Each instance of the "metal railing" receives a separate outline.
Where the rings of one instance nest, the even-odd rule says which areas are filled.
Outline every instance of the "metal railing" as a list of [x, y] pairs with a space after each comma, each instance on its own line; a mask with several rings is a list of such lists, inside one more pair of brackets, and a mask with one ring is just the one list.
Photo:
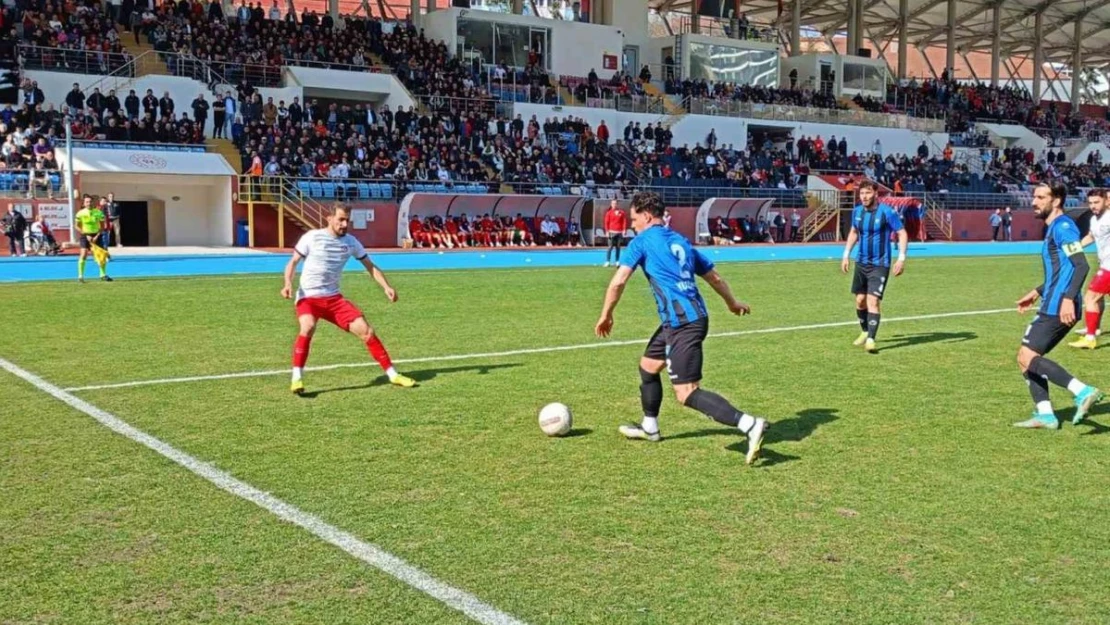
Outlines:
[[491, 98], [461, 98], [440, 96], [414, 95], [414, 99], [431, 114], [442, 113], [453, 111], [461, 114], [472, 113], [482, 113], [493, 116], [511, 117], [513, 109], [513, 102], [507, 102]]
[[873, 113], [861, 110], [848, 110], [746, 102], [729, 99], [688, 98], [686, 102], [687, 110], [693, 114], [738, 117], [754, 119], [793, 121], [891, 128], [928, 132], [945, 132], [945, 120], [921, 118], [904, 115]]
[[646, 95], [633, 95], [629, 96], [615, 96], [611, 98], [587, 98], [584, 104], [590, 108], [602, 108], [611, 109], [622, 112], [654, 114], [667, 114], [667, 109], [664, 98]]
[[23, 70], [36, 70], [98, 75], [115, 74], [130, 64], [133, 57], [125, 52], [118, 53], [69, 49], [65, 48], [20, 44], [18, 48], [18, 63]]
[[[422, 180], [334, 178], [310, 178], [279, 176], [244, 177], [253, 181], [253, 188], [243, 183], [241, 188], [265, 189], [267, 184], [271, 185], [269, 198], [274, 199], [276, 184], [280, 181], [283, 188], [298, 189], [306, 199], [324, 201], [388, 200], [398, 201], [410, 192], [455, 194], [502, 193], [511, 187], [513, 194], [578, 196], [606, 199], [630, 198], [635, 191], [653, 191], [661, 194], [668, 203], [677, 205], [681, 202], [699, 202], [710, 197], [752, 197], [777, 199], [777, 206], [804, 208], [805, 204], [805, 190], [801, 188], [789, 190], [722, 185], [719, 181], [699, 180], [686, 181], [675, 178], [673, 185], [571, 183], [524, 181], [457, 181], [443, 182], [436, 179]], [[388, 192], [383, 192], [382, 187], [388, 187]]]
[[71, 140], [75, 148], [102, 149], [130, 150], [191, 152], [202, 153], [215, 149], [205, 143], [189, 144], [134, 141], [126, 140], [117, 141], [113, 140], [75, 139]]
[[693, 20], [697, 19], [700, 34], [738, 40], [759, 41], [769, 43], [778, 43], [775, 26], [750, 21], [746, 27], [740, 25], [739, 20], [731, 20], [727, 18], [718, 18], [703, 16], [692, 16], [686, 12], [675, 12], [670, 11], [659, 14], [662, 19], [669, 21], [675, 34], [692, 33]]
[[2, 169], [0, 173], [0, 197], [36, 199], [58, 199], [63, 202], [66, 198], [65, 185], [65, 179], [59, 170], [27, 169]]

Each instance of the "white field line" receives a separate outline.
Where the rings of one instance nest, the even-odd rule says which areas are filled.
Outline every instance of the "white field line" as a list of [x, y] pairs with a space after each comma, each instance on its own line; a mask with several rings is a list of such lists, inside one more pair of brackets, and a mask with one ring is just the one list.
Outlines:
[[428, 595], [449, 607], [484, 625], [525, 625], [522, 621], [500, 611], [467, 592], [448, 585], [403, 560], [332, 525], [319, 518], [238, 479], [134, 427], [115, 416], [77, 397], [0, 357], [0, 367], [27, 382], [43, 392], [87, 415], [115, 432], [156, 452], [229, 493], [253, 503], [283, 520], [298, 526], [320, 539], [337, 547], [361, 561]]
[[[528, 355], [644, 344], [646, 339], [596, 342], [569, 345], [532, 348], [495, 352], [445, 355], [393, 360], [395, 364], [429, 363]], [[290, 369], [259, 370], [233, 373], [153, 379], [65, 388], [65, 392], [76, 392], [195, 382], [272, 376], [289, 374]], [[859, 325], [857, 320], [848, 321], [712, 333], [707, 338], [721, 338], [833, 328]], [[1015, 312], [1015, 308], [928, 314], [884, 319], [883, 323], [901, 322], [996, 314], [1007, 312]], [[369, 360], [356, 363], [348, 363], [307, 367], [307, 371], [320, 371], [377, 366], [375, 362]]]

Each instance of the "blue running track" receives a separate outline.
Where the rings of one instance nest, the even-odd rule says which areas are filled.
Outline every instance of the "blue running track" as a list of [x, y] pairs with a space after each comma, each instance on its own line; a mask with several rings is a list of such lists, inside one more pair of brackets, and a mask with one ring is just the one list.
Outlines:
[[[372, 258], [384, 271], [418, 271], [552, 267], [597, 266], [605, 261], [605, 249], [569, 250], [536, 249], [530, 250], [451, 251], [445, 252], [407, 250], [372, 253]], [[244, 254], [150, 255], [120, 256], [110, 261], [109, 274], [116, 278], [150, 278], [250, 274], [280, 274], [288, 260], [288, 254]], [[814, 244], [808, 245], [710, 247], [699, 248], [716, 262], [825, 261], [838, 260], [843, 250], [839, 244]], [[0, 282], [21, 282], [76, 280], [76, 256], [53, 257], [0, 258]], [[1002, 243], [944, 243], [910, 244], [909, 258], [1016, 255], [1036, 255], [1042, 246], [1041, 241]], [[96, 280], [96, 266], [90, 259], [87, 276]], [[356, 269], [360, 266], [353, 260], [347, 269]]]

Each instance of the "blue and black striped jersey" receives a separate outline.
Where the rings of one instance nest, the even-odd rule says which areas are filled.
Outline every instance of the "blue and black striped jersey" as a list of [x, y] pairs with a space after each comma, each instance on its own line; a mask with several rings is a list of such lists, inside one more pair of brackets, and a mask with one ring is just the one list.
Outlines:
[[714, 268], [714, 264], [690, 244], [684, 236], [661, 225], [655, 225], [641, 232], [632, 240], [619, 261], [622, 266], [642, 269], [652, 289], [662, 323], [675, 328], [708, 316], [706, 305], [696, 285], [696, 276], [704, 275]]
[[1039, 311], [1043, 314], [1053, 316], [1059, 315], [1061, 302], [1067, 298], [1076, 302], [1075, 310], [1079, 312], [1078, 302], [1082, 286], [1088, 272], [1089, 268], [1082, 246], [1079, 228], [1073, 220], [1064, 214], [1052, 221], [1047, 230], [1042, 248], [1042, 260], [1044, 272], [1044, 283], [1037, 289], [1041, 294], [1043, 300]]
[[852, 226], [859, 234], [857, 253], [857, 263], [886, 267], [891, 265], [891, 236], [904, 228], [902, 221], [897, 212], [887, 204], [878, 203], [873, 211], [865, 209], [862, 204], [855, 206], [852, 217]]

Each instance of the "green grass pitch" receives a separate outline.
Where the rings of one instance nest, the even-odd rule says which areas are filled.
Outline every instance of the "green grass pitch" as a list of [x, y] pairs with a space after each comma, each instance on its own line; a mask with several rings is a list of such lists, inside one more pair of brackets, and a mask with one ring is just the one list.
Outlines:
[[[308, 398], [290, 395], [287, 374], [74, 392], [136, 427], [389, 552], [527, 623], [671, 624], [786, 623], [1110, 623], [1110, 435], [1110, 407], [1099, 405], [1086, 423], [1052, 432], [1014, 430], [1033, 408], [1014, 359], [1027, 318], [1009, 311], [898, 322], [901, 317], [1005, 309], [1041, 279], [1038, 259], [1031, 257], [913, 260], [888, 289], [877, 356], [850, 345], [859, 330], [851, 325], [708, 338], [704, 385], [772, 423], [759, 464], [743, 466], [744, 438], [675, 403], [668, 389], [660, 420], [663, 443], [622, 441], [615, 428], [639, 417], [638, 345], [416, 362], [398, 366], [421, 383], [415, 390], [390, 387], [375, 366], [307, 372]], [[238, 499], [5, 372], [0, 377], [0, 623], [466, 623], [467, 617], [247, 502]], [[0, 356], [64, 388], [287, 368], [295, 329], [292, 304], [279, 298], [280, 276], [0, 286], [7, 324], [0, 340]], [[592, 332], [610, 272], [598, 268], [392, 274], [401, 301], [390, 306], [366, 275], [347, 274], [343, 291], [362, 306], [396, 360], [596, 343]], [[754, 311], [749, 318], [730, 317], [708, 288], [712, 334], [854, 321], [848, 282], [834, 263], [720, 264], [719, 270]], [[617, 312], [614, 341], [646, 339], [658, 323], [645, 280], [635, 275]], [[360, 342], [324, 326], [313, 341], [309, 366], [371, 362]], [[1110, 386], [1107, 351], [1082, 352], [1062, 346], [1052, 355], [1075, 375], [1102, 388]], [[537, 430], [537, 410], [555, 400], [574, 410], [575, 435], [551, 440]], [[1052, 388], [1061, 418], [1071, 417], [1070, 395]]]

